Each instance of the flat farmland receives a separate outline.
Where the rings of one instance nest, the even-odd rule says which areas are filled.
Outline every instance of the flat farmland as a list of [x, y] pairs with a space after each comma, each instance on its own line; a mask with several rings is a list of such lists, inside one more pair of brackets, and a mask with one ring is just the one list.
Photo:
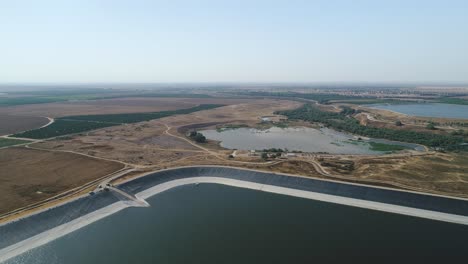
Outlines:
[[[0, 136], [5, 135], [12, 134], [40, 127], [48, 123], [49, 121], [46, 117], [26, 116], [21, 116], [4, 114], [0, 114]], [[0, 107], [0, 112], [2, 109]]]
[[55, 122], [48, 126], [12, 135], [15, 137], [41, 139], [55, 137], [70, 134], [74, 134], [106, 127], [123, 124], [135, 123], [152, 120], [174, 115], [186, 114], [199, 111], [216, 108], [223, 105], [209, 104], [201, 105], [186, 109], [181, 109], [169, 111], [138, 113], [109, 114], [99, 115], [92, 115], [72, 116], [55, 119]]
[[248, 102], [254, 100], [248, 99], [236, 99], [214, 98], [139, 98], [124, 98], [93, 100], [86, 100], [63, 102], [3, 107], [0, 110], [3, 114], [10, 115], [37, 116], [45, 116], [55, 118], [67, 116], [85, 115], [111, 114], [168, 111], [194, 107], [200, 104], [223, 104], [228, 105]]
[[122, 164], [115, 162], [94, 159], [80, 155], [69, 153], [44, 151], [22, 148], [10, 148], [0, 150], [0, 195], [0, 214], [38, 202], [68, 190], [74, 188], [123, 168]]

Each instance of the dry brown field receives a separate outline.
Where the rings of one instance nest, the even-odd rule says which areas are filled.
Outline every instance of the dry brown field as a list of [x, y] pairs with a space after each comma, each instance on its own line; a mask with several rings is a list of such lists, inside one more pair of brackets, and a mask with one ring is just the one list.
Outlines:
[[[412, 156], [395, 155], [395, 157], [390, 156], [370, 157], [356, 157], [343, 159], [337, 158], [327, 158], [320, 162], [330, 172], [334, 174], [343, 176], [348, 179], [371, 183], [376, 181], [395, 186], [406, 187], [410, 189], [439, 193], [457, 196], [468, 197], [468, 164], [464, 153], [459, 154], [455, 153], [433, 153], [428, 155]], [[344, 161], [351, 162], [355, 168], [346, 170], [340, 169], [340, 164], [342, 165]]]
[[[25, 116], [9, 115], [0, 113], [0, 136], [5, 135], [12, 134], [40, 127], [48, 123], [49, 121], [46, 117]], [[0, 108], [0, 112], [2, 112], [2, 108]]]
[[0, 111], [5, 114], [16, 115], [57, 117], [76, 115], [113, 114], [118, 113], [127, 113], [150, 112], [173, 110], [193, 107], [200, 104], [233, 104], [253, 101], [250, 99], [235, 99], [213, 98], [139, 98], [125, 98], [94, 100], [85, 100], [55, 103], [37, 104], [4, 107], [0, 108]]
[[70, 189], [74, 188], [123, 168], [122, 164], [114, 162], [94, 159], [75, 154], [44, 151], [22, 148], [9, 148], [0, 150], [0, 214], [8, 212], [48, 198]]

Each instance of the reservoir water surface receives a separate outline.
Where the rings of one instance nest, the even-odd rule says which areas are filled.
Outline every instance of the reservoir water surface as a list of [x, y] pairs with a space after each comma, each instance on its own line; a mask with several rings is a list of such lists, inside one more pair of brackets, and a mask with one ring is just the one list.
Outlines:
[[468, 246], [465, 240], [468, 235], [467, 226], [387, 213], [251, 190], [212, 184], [198, 184], [178, 187], [149, 198], [150, 208], [128, 208], [33, 250], [11, 259], [5, 263], [65, 263], [69, 264], [88, 263], [248, 263], [346, 263], [362, 260], [418, 261], [416, 262], [443, 260], [446, 264], [468, 257]]
[[251, 128], [247, 128], [229, 129], [220, 131], [216, 130], [205, 130], [199, 131], [209, 139], [219, 141], [221, 146], [229, 149], [256, 150], [275, 148], [287, 149], [290, 151], [294, 150], [306, 152], [323, 152], [337, 154], [382, 154], [385, 152], [373, 150], [369, 142], [373, 141], [386, 144], [400, 145], [421, 151], [425, 149], [421, 145], [390, 141], [383, 139], [357, 140], [357, 137], [350, 134], [336, 131], [332, 129], [324, 128], [317, 129], [306, 127], [290, 127], [286, 128], [272, 127], [268, 129], [262, 130]]
[[443, 104], [441, 103], [415, 103], [413, 104], [377, 104], [369, 105], [369, 107], [374, 108], [393, 111], [405, 114], [414, 116], [429, 117], [452, 118], [464, 119], [468, 119], [468, 105]]

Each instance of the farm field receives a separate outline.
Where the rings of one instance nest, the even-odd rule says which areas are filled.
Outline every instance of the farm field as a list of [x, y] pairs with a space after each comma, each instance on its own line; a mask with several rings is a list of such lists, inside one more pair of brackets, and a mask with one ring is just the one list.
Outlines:
[[73, 89], [68, 91], [62, 90], [49, 90], [25, 92], [9, 92], [8, 96], [0, 97], [0, 106], [12, 106], [21, 105], [40, 104], [71, 101], [92, 100], [132, 97], [138, 97], [171, 98], [209, 98], [212, 96], [205, 94], [198, 94], [194, 93], [190, 94], [184, 93], [166, 93], [142, 91], [133, 91], [105, 89]]
[[127, 113], [119, 114], [97, 115], [86, 115], [65, 117], [61, 119], [68, 120], [91, 121], [97, 122], [118, 123], [134, 123], [152, 120], [173, 115], [184, 114], [188, 114], [193, 112], [211, 109], [223, 106], [222, 105], [216, 104], [204, 104], [194, 107], [185, 109], [181, 109], [177, 110], [156, 112], [140, 113]]
[[41, 128], [27, 131], [13, 135], [14, 137], [25, 138], [38, 139], [42, 139], [54, 137], [61, 136], [69, 134], [79, 133], [101, 128], [117, 125], [119, 124], [114, 123], [108, 123], [87, 121], [73, 120], [68, 120], [56, 119], [54, 123], [46, 127]]
[[175, 110], [194, 107], [201, 104], [217, 104], [230, 105], [255, 101], [251, 99], [208, 98], [164, 98], [150, 97], [146, 98], [142, 97], [127, 97], [125, 98], [120, 98], [93, 100], [84, 100], [39, 104], [8, 106], [0, 107], [1, 112], [6, 115], [25, 116], [45, 116], [55, 118], [67, 116], [84, 115], [114, 114], [129, 113], [154, 112]]
[[98, 160], [75, 154], [58, 152], [42, 151], [24, 148], [17, 148], [0, 149], [0, 183], [0, 214], [43, 200], [75, 187], [80, 186], [88, 182], [123, 168], [123, 164], [102, 160]]
[[20, 132], [40, 127], [48, 123], [49, 121], [46, 117], [24, 116], [10, 115], [4, 114], [0, 114], [0, 135], [6, 135]]
[[151, 120], [178, 114], [187, 114], [193, 112], [205, 110], [222, 106], [220, 105], [209, 104], [211, 105], [202, 105], [186, 109], [167, 111], [144, 113], [113, 114], [105, 115], [94, 115], [72, 116], [57, 119], [49, 126], [12, 135], [15, 137], [24, 138], [41, 139], [61, 136], [69, 134], [74, 134], [106, 127], [128, 123], [134, 123]]

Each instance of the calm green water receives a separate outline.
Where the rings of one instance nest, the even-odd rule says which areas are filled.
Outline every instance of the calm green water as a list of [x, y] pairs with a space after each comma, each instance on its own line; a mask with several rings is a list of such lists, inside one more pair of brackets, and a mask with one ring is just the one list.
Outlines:
[[441, 258], [447, 263], [468, 256], [468, 228], [464, 226], [386, 213], [243, 189], [212, 184], [180, 187], [149, 198], [150, 208], [129, 208], [16, 258], [7, 263], [112, 263], [116, 264], [131, 263], [315, 263], [357, 263], [353, 261], [375, 260], [400, 261], [418, 260], [414, 263]]
[[[382, 154], [385, 152], [374, 151], [366, 141], [357, 141], [353, 135], [326, 128], [317, 129], [305, 127], [291, 127], [285, 128], [274, 127], [264, 130], [249, 128], [230, 129], [219, 132], [216, 130], [205, 130], [199, 131], [209, 139], [219, 141], [221, 146], [230, 149], [234, 149], [249, 150], [253, 149], [258, 150], [273, 148], [277, 148], [302, 151], [307, 152], [324, 152], [336, 154]], [[406, 145], [404, 146], [421, 150], [421, 146], [415, 144], [405, 143], [399, 143], [386, 140], [380, 138], [379, 143]]]
[[379, 104], [369, 105], [369, 107], [380, 109], [389, 110], [409, 115], [427, 117], [457, 118], [462, 119], [468, 119], [468, 105], [443, 104], [439, 103], [415, 103], [413, 104], [394, 104], [396, 105], [388, 104]]

